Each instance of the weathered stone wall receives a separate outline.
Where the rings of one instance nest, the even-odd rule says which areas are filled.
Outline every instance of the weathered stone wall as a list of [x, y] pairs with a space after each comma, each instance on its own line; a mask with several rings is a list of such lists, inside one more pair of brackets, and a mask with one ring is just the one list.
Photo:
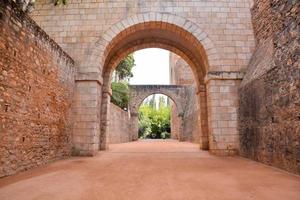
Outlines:
[[200, 131], [201, 131], [200, 127], [199, 118], [199, 111], [200, 113], [198, 106], [199, 104], [197, 103], [198, 99], [196, 94], [196, 90], [195, 86], [189, 86], [191, 87], [187, 87], [187, 93], [186, 98], [187, 100], [184, 113], [182, 120], [183, 120], [183, 139], [184, 141], [188, 141], [196, 143], [199, 143]]
[[183, 85], [191, 85], [195, 83], [193, 73], [190, 67], [181, 57], [171, 52], [170, 53], [169, 59], [170, 77], [170, 84]]
[[171, 131], [171, 138], [174, 139], [179, 140], [180, 138], [180, 129], [183, 127], [179, 127], [182, 125], [182, 121], [180, 120], [182, 120], [180, 116], [178, 116], [178, 112], [177, 111], [176, 106], [171, 100], [170, 104], [171, 102], [171, 117], [170, 121]]
[[[188, 141], [196, 143], [199, 143], [199, 139], [201, 128], [200, 130], [199, 118], [199, 114], [198, 101], [193, 73], [191, 69], [187, 63], [179, 56], [173, 53], [170, 53], [170, 80], [171, 84], [181, 85], [185, 85], [187, 89], [186, 92], [186, 104], [184, 108], [184, 114], [180, 117], [178, 117], [178, 113], [176, 107], [172, 106], [171, 125], [171, 131], [173, 132], [174, 138], [177, 136], [179, 137], [177, 138], [183, 141]], [[178, 130], [181, 124], [183, 125], [182, 130], [182, 135], [178, 135]]]
[[0, 1], [0, 115], [0, 177], [10, 175], [31, 168], [42, 165], [51, 161], [71, 155], [71, 127], [72, 127], [70, 110], [73, 92], [75, 71], [73, 61], [38, 25], [22, 12], [17, 9], [14, 3], [8, 0]]
[[109, 116], [109, 125], [108, 129], [109, 141], [110, 144], [119, 143], [123, 143], [132, 141], [130, 128], [131, 124], [131, 119], [128, 112], [123, 110], [119, 107], [111, 103], [110, 107]]
[[249, 68], [240, 88], [240, 110], [239, 114], [240, 130], [241, 155], [258, 161], [300, 174], [300, 47], [299, 43], [300, 39], [300, 2], [297, 0], [255, 0], [252, 10], [254, 31], [256, 39], [256, 50], [249, 64]]

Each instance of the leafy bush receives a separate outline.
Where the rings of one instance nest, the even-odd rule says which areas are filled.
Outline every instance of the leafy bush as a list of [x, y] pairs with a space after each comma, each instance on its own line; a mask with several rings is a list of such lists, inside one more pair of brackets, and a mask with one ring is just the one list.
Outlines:
[[139, 110], [139, 137], [142, 138], [146, 138], [157, 139], [162, 138], [167, 139], [165, 138], [170, 138], [170, 106], [166, 106], [166, 105], [161, 106], [157, 109], [151, 105], [142, 105]]
[[160, 138], [165, 139], [170, 138], [170, 133], [169, 133], [165, 131], [166, 132], [162, 132], [160, 136]]
[[111, 86], [112, 90], [112, 93], [111, 102], [120, 107], [123, 109], [126, 109], [128, 107], [129, 97], [129, 87], [127, 82], [112, 82]]

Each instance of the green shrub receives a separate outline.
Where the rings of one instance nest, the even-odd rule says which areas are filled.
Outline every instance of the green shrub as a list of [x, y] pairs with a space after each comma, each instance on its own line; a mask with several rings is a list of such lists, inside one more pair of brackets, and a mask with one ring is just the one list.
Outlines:
[[151, 105], [149, 104], [145, 104], [140, 107], [139, 112], [139, 137], [144, 139], [146, 138], [157, 139], [162, 138], [167, 139], [165, 138], [170, 138], [170, 134], [169, 132], [171, 131], [170, 126], [170, 106], [166, 105], [162, 105], [157, 109]]
[[120, 107], [123, 109], [127, 109], [129, 100], [129, 87], [127, 82], [112, 82], [111, 86], [112, 90], [112, 93], [111, 102]]

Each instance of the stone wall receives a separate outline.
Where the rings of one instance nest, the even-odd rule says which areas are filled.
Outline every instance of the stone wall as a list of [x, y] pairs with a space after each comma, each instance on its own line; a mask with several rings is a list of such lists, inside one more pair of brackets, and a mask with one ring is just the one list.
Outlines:
[[[187, 89], [186, 92], [186, 104], [184, 108], [184, 114], [179, 118], [176, 107], [172, 105], [171, 126], [172, 136], [183, 141], [188, 141], [196, 143], [199, 143], [199, 139], [201, 128], [200, 130], [199, 118], [198, 113], [199, 115], [198, 101], [193, 73], [191, 69], [187, 63], [179, 56], [173, 53], [170, 53], [170, 83], [178, 85], [185, 85]], [[180, 128], [182, 128], [182, 135], [178, 134]], [[182, 123], [183, 127], [180, 127]]]
[[72, 127], [70, 110], [74, 84], [74, 62], [38, 25], [22, 12], [17, 9], [14, 3], [8, 0], [0, 1], [0, 94], [0, 177], [9, 175], [38, 166], [42, 165], [51, 161], [71, 155], [71, 138]]
[[[81, 100], [77, 105], [76, 118], [81, 120], [81, 128], [76, 134], [79, 143], [75, 145], [82, 155], [94, 155], [98, 148], [105, 150], [106, 139], [107, 119], [110, 85], [109, 78], [114, 68], [121, 59], [129, 53], [140, 49], [157, 47], [164, 48], [176, 53], [185, 59], [193, 69], [196, 83], [198, 87], [197, 95], [206, 97], [206, 90], [198, 91], [203, 87], [205, 78], [209, 73], [222, 72], [218, 77], [211, 77], [211, 79], [223, 78], [223, 72], [238, 73], [246, 68], [254, 48], [254, 40], [250, 12], [250, 0], [240, 0], [220, 1], [212, 0], [198, 1], [176, 0], [159, 0], [155, 1], [135, 0], [114, 1], [92, 0], [79, 1], [75, 0], [68, 1], [68, 5], [54, 7], [52, 0], [37, 0], [36, 9], [32, 15], [39, 25], [75, 59], [78, 72], [76, 78], [76, 84], [83, 84], [82, 88], [86, 88], [87, 82], [94, 82], [93, 88], [102, 93], [101, 97], [91, 94], [81, 96], [81, 86], [76, 87], [79, 94], [77, 98]], [[200, 115], [217, 115], [212, 111], [216, 109], [217, 105], [203, 103], [200, 99], [199, 106], [201, 111], [208, 110]], [[211, 124], [206, 123], [205, 127], [217, 127], [219, 122], [211, 119]], [[89, 109], [94, 108], [97, 112], [93, 112], [93, 116], [85, 107], [89, 104]], [[216, 135], [214, 139], [221, 139], [216, 143], [223, 143], [222, 138]], [[85, 115], [94, 120], [85, 122]], [[231, 147], [221, 144], [225, 151]], [[210, 101], [213, 95], [209, 95], [207, 101]], [[208, 121], [202, 117], [201, 122]], [[205, 105], [212, 105], [211, 109]], [[218, 134], [216, 131], [210, 134]], [[98, 137], [100, 134], [100, 146]]]
[[[38, 24], [68, 53], [79, 63], [87, 58], [86, 52], [93, 47], [105, 31], [118, 22], [141, 13], [168, 13], [186, 18], [199, 25], [203, 31], [207, 34], [214, 44], [218, 53], [220, 61], [220, 66], [211, 66], [213, 71], [219, 70], [226, 71], [238, 71], [245, 68], [251, 56], [254, 45], [250, 11], [250, 0], [240, 0], [220, 1], [212, 0], [198, 1], [176, 0], [159, 0], [155, 1], [137, 0], [110, 1], [96, 0], [87, 0], [83, 1], [73, 0], [69, 0], [67, 6], [59, 6], [55, 7], [52, 0], [36, 0], [36, 7], [32, 15]], [[89, 73], [96, 71], [86, 66], [78, 70], [83, 73]], [[127, 24], [133, 24], [130, 18]], [[137, 23], [134, 19], [133, 23]]]
[[123, 143], [132, 141], [130, 128], [131, 124], [131, 119], [128, 112], [115, 105], [112, 103], [110, 104], [109, 119], [109, 125], [108, 129], [109, 143], [112, 144], [119, 143]]
[[189, 65], [179, 56], [171, 52], [170, 53], [169, 62], [170, 80], [170, 84], [183, 85], [191, 85], [195, 83], [193, 73]]
[[297, 0], [256, 0], [252, 9], [252, 17], [256, 42], [256, 50], [249, 64], [249, 68], [240, 88], [240, 110], [239, 114], [240, 130], [241, 155], [277, 167], [300, 174], [300, 47], [299, 43], [300, 39], [300, 2]]
[[187, 101], [184, 111], [185, 109], [184, 114], [182, 119], [183, 121], [183, 134], [182, 136], [184, 141], [188, 141], [196, 143], [199, 143], [200, 131], [201, 131], [200, 127], [199, 118], [199, 111], [200, 113], [198, 106], [199, 104], [197, 102], [198, 100], [196, 92], [195, 86], [189, 86], [191, 87], [187, 87], [187, 95], [186, 97]]

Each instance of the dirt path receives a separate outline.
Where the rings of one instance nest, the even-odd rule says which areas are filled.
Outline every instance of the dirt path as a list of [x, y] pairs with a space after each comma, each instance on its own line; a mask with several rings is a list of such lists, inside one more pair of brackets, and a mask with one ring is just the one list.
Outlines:
[[199, 151], [197, 145], [189, 143], [179, 142], [171, 140], [157, 140], [153, 141], [141, 141], [123, 144], [111, 145], [109, 151], [99, 153], [95, 158], [75, 158], [56, 162], [47, 166], [2, 179], [0, 179], [0, 200], [25, 200], [29, 199], [44, 200], [72, 200], [81, 199], [92, 200], [96, 199], [107, 200], [190, 200], [246, 200], [250, 199], [273, 200], [300, 200], [300, 177], [296, 176], [247, 160], [238, 157], [224, 158], [211, 156], [207, 152]]

